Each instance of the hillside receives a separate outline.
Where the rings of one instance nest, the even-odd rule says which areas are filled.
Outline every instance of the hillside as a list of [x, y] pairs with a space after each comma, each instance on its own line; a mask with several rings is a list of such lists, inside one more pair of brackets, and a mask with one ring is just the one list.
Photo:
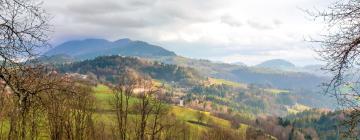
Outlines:
[[[282, 116], [287, 114], [292, 107], [298, 104], [303, 104], [312, 107], [323, 107], [331, 103], [329, 99], [323, 98], [310, 90], [283, 90], [274, 88], [271, 86], [261, 86], [253, 84], [249, 84], [229, 81], [224, 79], [208, 78], [195, 69], [171, 64], [165, 64], [137, 58], [116, 56], [103, 56], [92, 60], [88, 60], [67, 64], [59, 65], [58, 67], [61, 73], [77, 73], [91, 76], [100, 81], [103, 82], [117, 83], [120, 77], [127, 76], [123, 73], [128, 70], [131, 70], [143, 77], [148, 76], [159, 83], [159, 85], [165, 85], [166, 88], [174, 93], [173, 97], [184, 98], [189, 106], [196, 109], [204, 104], [193, 102], [196, 100], [204, 102], [210, 102], [219, 107], [210, 107], [207, 109], [214, 111], [222, 111], [221, 107], [231, 108], [234, 110], [244, 112], [251, 115], [265, 114]], [[329, 103], [319, 102], [325, 100]]]
[[[257, 120], [263, 120], [258, 116], [285, 116], [289, 114], [294, 114], [301, 113], [310, 109], [316, 106], [320, 103], [324, 103], [326, 99], [320, 98], [308, 91], [294, 91], [260, 87], [251, 84], [247, 84], [229, 81], [223, 79], [209, 78], [204, 79], [202, 76], [194, 77], [188, 76], [197, 73], [178, 66], [153, 62], [136, 58], [116, 56], [106, 56], [104, 57], [99, 57], [93, 60], [88, 60], [71, 64], [65, 64], [60, 66], [61, 72], [77, 72], [89, 75], [95, 75], [99, 81], [116, 83], [116, 75], [120, 75], [124, 68], [132, 69], [138, 73], [149, 74], [155, 81], [159, 85], [164, 85], [165, 94], [168, 99], [164, 100], [171, 106], [171, 113], [176, 116], [176, 119], [186, 123], [191, 135], [194, 139], [198, 139], [203, 133], [213, 131], [211, 125], [215, 125], [225, 127], [227, 132], [234, 132], [244, 139], [250, 136], [265, 136], [269, 134], [278, 138], [287, 137], [291, 134], [289, 127], [282, 127], [281, 122], [267, 123]], [[108, 103], [113, 99], [112, 90], [104, 85], [99, 85], [94, 89], [100, 111], [94, 115], [103, 120], [109, 121], [113, 119], [109, 113], [103, 114], [100, 112], [111, 112], [112, 105]], [[270, 125], [278, 125], [284, 130], [280, 135], [273, 131], [266, 129]], [[197, 82], [179, 85], [185, 79], [196, 79]], [[180, 98], [184, 100], [184, 107], [178, 107], [176, 100]], [[175, 69], [183, 69], [179, 71], [187, 71], [187, 73], [181, 73], [178, 75], [185, 75], [180, 77], [173, 76], [177, 73]], [[199, 123], [198, 118], [199, 111], [204, 113], [203, 122]], [[137, 103], [137, 98], [131, 98], [130, 103]], [[298, 130], [298, 133], [302, 133], [307, 134], [307, 132]], [[261, 123], [255, 125], [256, 121]], [[160, 72], [162, 76], [158, 76]], [[319, 134], [324, 134], [320, 131]]]
[[174, 65], [160, 63], [136, 58], [132, 57], [112, 56], [102, 56], [92, 60], [87, 60], [79, 62], [68, 64], [59, 65], [58, 67], [61, 72], [66, 73], [73, 73], [88, 74], [90, 73], [96, 76], [96, 79], [102, 80], [104, 82], [109, 82], [114, 83], [118, 82], [119, 78], [123, 76], [124, 72], [130, 70], [142, 76], [150, 76], [150, 78], [169, 82], [176, 82], [179, 84], [189, 84], [193, 82], [202, 78], [195, 70], [191, 68], [181, 67]]
[[45, 55], [38, 58], [39, 61], [46, 64], [62, 64], [71, 63], [76, 61], [74, 57], [64, 54], [57, 54], [55, 55], [47, 56]]
[[[192, 139], [201, 139], [202, 136], [208, 132], [212, 132], [218, 127], [228, 135], [230, 134], [236, 136], [235, 140], [236, 139], [244, 140], [248, 139], [265, 138], [270, 140], [271, 136], [256, 128], [243, 123], [239, 123], [237, 127], [233, 127], [233, 122], [228, 119], [219, 117], [209, 112], [196, 110], [189, 108], [183, 107], [167, 104], [169, 110], [168, 114], [169, 113], [172, 118], [171, 122], [176, 122], [180, 124], [174, 129], [182, 132], [178, 133], [172, 134], [176, 136], [178, 135], [183, 137], [181, 138]], [[114, 120], [113, 114], [115, 113], [111, 102], [114, 98], [114, 92], [106, 85], [99, 84], [93, 87], [93, 93], [96, 98], [96, 102], [98, 110], [95, 114], [96, 118], [105, 123], [111, 125]], [[132, 97], [130, 101], [131, 106], [135, 104], [140, 101], [136, 97]], [[110, 134], [111, 128], [104, 128], [108, 131], [105, 131], [106, 135]], [[189, 133], [186, 136], [182, 133]], [[199, 120], [201, 115], [201, 123]], [[186, 129], [186, 131], [184, 132], [182, 129]], [[109, 112], [104, 114], [103, 112]], [[175, 137], [171, 138], [175, 140]], [[219, 133], [218, 131], [214, 133]]]
[[[280, 0], [276, 1], [248, 0], [88, 0], [0, 0], [0, 140], [360, 140], [360, 71], [360, 0], [313, 1], [309, 0]], [[304, 36], [312, 35], [310, 43]]]
[[[326, 78], [318, 76], [314, 74], [303, 72], [313, 72], [311, 71], [307, 71], [301, 72], [301, 68], [294, 67], [291, 63], [284, 60], [271, 60], [263, 63], [263, 67], [250, 67], [243, 65], [221, 63], [217, 63], [206, 60], [191, 59], [186, 57], [178, 56], [174, 53], [158, 46], [140, 41], [133, 41], [129, 39], [122, 39], [112, 42], [100, 39], [85, 39], [87, 40], [74, 41], [70, 41], [62, 44], [49, 51], [44, 55], [51, 56], [57, 56], [65, 54], [74, 61], [78, 61], [86, 59], [93, 59], [99, 56], [104, 56], [117, 55], [139, 57], [168, 64], [177, 65], [183, 67], [190, 67], [197, 70], [199, 74], [205, 77], [211, 77], [249, 84], [256, 84], [262, 86], [270, 86], [275, 88], [292, 89], [296, 88], [297, 89], [314, 89], [323, 82]], [[65, 57], [55, 57], [59, 62], [69, 62], [69, 59]], [[286, 68], [292, 68], [292, 70], [284, 70], [286, 69], [278, 70], [271, 67]], [[53, 57], [46, 57], [50, 58], [49, 63], [55, 64], [51, 59]], [[43, 59], [43, 61], [47, 61]]]
[[99, 56], [104, 56], [104, 55], [108, 56], [112, 55], [131, 56], [145, 57], [162, 56], [176, 56], [176, 54], [162, 48], [158, 46], [152, 45], [145, 42], [139, 41], [133, 41], [129, 39], [122, 39], [112, 42], [107, 40], [101, 39], [86, 39], [84, 40], [79, 40], [66, 42], [56, 47], [45, 53], [46, 56], [50, 56], [62, 54], [68, 55], [77, 59], [78, 60], [93, 59]]
[[269, 60], [261, 63], [255, 66], [258, 67], [268, 68], [279, 69], [288, 69], [295, 68], [296, 66], [290, 62], [282, 59], [272, 59], [274, 60]]
[[175, 64], [180, 66], [191, 67], [197, 70], [202, 74], [206, 76], [238, 82], [250, 84], [256, 84], [262, 86], [271, 86], [276, 88], [289, 89], [303, 89], [314, 89], [318, 87], [326, 78], [317, 76], [309, 73], [288, 71], [276, 70], [277, 69], [267, 68], [253, 67], [241, 66], [223, 63], [216, 63], [206, 60], [190, 59], [185, 57], [177, 56], [175, 57], [170, 57], [152, 58], [154, 60], [170, 64]]
[[[314, 108], [318, 108], [331, 106], [332, 101], [310, 90], [280, 89], [269, 86], [264, 86], [230, 81], [223, 79], [207, 77], [204, 73], [201, 74], [197, 69], [171, 64], [166, 64], [139, 58], [116, 56], [102, 56], [94, 59], [65, 64], [57, 65], [60, 72], [71, 74], [77, 73], [82, 74], [98, 83], [116, 84], [120, 78], [124, 76], [125, 71], [130, 70], [143, 77], [149, 76], [158, 85], [162, 87], [166, 97], [163, 101], [172, 106], [179, 105], [179, 100], [183, 100], [183, 107], [172, 107], [172, 112], [176, 115], [178, 119], [187, 122], [192, 130], [197, 132], [194, 137], [198, 137], [202, 132], [211, 131], [210, 127], [211, 121], [204, 121], [207, 123], [200, 123], [196, 121], [197, 112], [201, 111], [208, 115], [205, 120], [216, 120], [220, 126], [231, 127], [234, 125], [240, 129], [242, 137], [244, 137], [243, 126], [249, 126], [253, 127], [245, 135], [260, 135], [265, 133], [260, 130], [259, 134], [256, 130], [260, 128], [252, 123], [260, 116], [285, 116], [291, 114], [296, 114]], [[112, 99], [111, 91], [103, 86], [98, 86], [95, 91], [104, 93], [95, 95], [99, 102], [103, 112], [111, 112], [110, 107], [113, 107], [107, 103]], [[213, 66], [217, 65], [219, 69], [223, 69], [228, 68], [228, 70], [240, 68], [238, 67], [225, 67], [229, 64], [215, 63], [204, 60], [191, 61], [203, 65], [209, 63]], [[258, 74], [276, 74], [281, 75], [282, 73], [269, 70], [258, 69], [253, 69]], [[109, 116], [105, 113], [101, 118], [109, 121]], [[287, 136], [290, 132], [287, 128], [283, 135]], [[129, 102], [136, 102], [136, 98], [132, 98]], [[182, 61], [183, 63], [190, 61]], [[230, 129], [226, 131], [234, 131]], [[254, 77], [255, 75], [249, 75]]]

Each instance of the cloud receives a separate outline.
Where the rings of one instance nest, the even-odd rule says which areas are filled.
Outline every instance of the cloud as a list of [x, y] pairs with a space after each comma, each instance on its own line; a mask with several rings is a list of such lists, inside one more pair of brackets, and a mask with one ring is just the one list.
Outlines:
[[271, 25], [264, 23], [263, 23], [259, 21], [252, 20], [248, 20], [247, 22], [250, 27], [261, 30], [267, 30], [275, 28], [270, 24]]
[[239, 27], [243, 25], [244, 24], [240, 21], [236, 19], [235, 19], [232, 17], [228, 15], [223, 15], [225, 16], [221, 16], [221, 22], [229, 25], [230, 26]]
[[[58, 44], [64, 41], [72, 39], [92, 37], [114, 40], [127, 37], [134, 39], [146, 41], [163, 46], [182, 55], [197, 58], [229, 58], [225, 60], [230, 61], [241, 61], [242, 57], [230, 57], [233, 56], [247, 56], [253, 58], [264, 59], [263, 55], [272, 52], [281, 52], [283, 51], [294, 52], [294, 48], [306, 48], [306, 43], [302, 42], [304, 36], [315, 35], [319, 32], [321, 28], [319, 24], [309, 21], [305, 18], [305, 14], [297, 7], [307, 8], [311, 8], [318, 5], [322, 6], [329, 3], [324, 0], [275, 0], [271, 1], [255, 0], [208, 0], [206, 1], [198, 0], [86, 0], [44, 0], [45, 7], [53, 17], [52, 21], [54, 28], [53, 40], [54, 44]], [[304, 54], [293, 53], [294, 58]], [[311, 55], [307, 55], [307, 60], [314, 57]], [[271, 56], [277, 56], [273, 53]], [[302, 61], [298, 59], [295, 61]]]
[[90, 1], [86, 3], [77, 2], [73, 2], [75, 3], [66, 6], [66, 11], [63, 11], [70, 14], [79, 15], [101, 15], [111, 13], [113, 12], [118, 13], [122, 11], [131, 10], [125, 5], [121, 5], [123, 4], [113, 1], [104, 2], [102, 1]]

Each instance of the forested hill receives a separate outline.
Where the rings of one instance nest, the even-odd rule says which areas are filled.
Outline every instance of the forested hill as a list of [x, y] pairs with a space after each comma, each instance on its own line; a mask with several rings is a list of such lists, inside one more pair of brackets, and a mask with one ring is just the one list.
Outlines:
[[[245, 88], [233, 90], [221, 88], [219, 90], [214, 87], [206, 87], [208, 84], [203, 85], [204, 82], [209, 81], [200, 72], [195, 69], [191, 68], [157, 62], [139, 58], [132, 57], [112, 56], [102, 56], [92, 60], [88, 60], [66, 64], [59, 65], [58, 68], [62, 73], [79, 73], [94, 77], [101, 82], [106, 82], [117, 83], [121, 76], [126, 76], [125, 71], [131, 70], [142, 77], [149, 76], [153, 79], [163, 81], [162, 83], [170, 84], [176, 87], [180, 87], [191, 90], [182, 91], [180, 92], [189, 93], [193, 95], [205, 96], [206, 97], [211, 95], [218, 96], [225, 98], [224, 93], [229, 93], [228, 100], [229, 101], [234, 101], [234, 104], [239, 104], [245, 101], [245, 106], [251, 102], [255, 103], [249, 108], [255, 107], [254, 110], [260, 110], [272, 114], [285, 114], [287, 109], [280, 109], [279, 105], [285, 108], [285, 107], [281, 105], [287, 105], [292, 106], [298, 103], [313, 107], [323, 107], [325, 103], [319, 101], [330, 101], [326, 98], [323, 98], [310, 90], [305, 91], [301, 90], [284, 90], [285, 92], [281, 94], [270, 92], [274, 88], [268, 87], [264, 87], [262, 88], [254, 86], [250, 86], [243, 84]], [[239, 98], [234, 98], [230, 93], [237, 96], [241, 93], [245, 94]], [[265, 109], [271, 106], [273, 107], [272, 113]], [[282, 110], [282, 113], [275, 112], [275, 110]], [[259, 97], [255, 97], [256, 93], [260, 94]], [[264, 104], [260, 108], [258, 104]], [[224, 83], [231, 83], [229, 80]], [[287, 102], [285, 104], [281, 102], [283, 101]], [[262, 99], [266, 96], [266, 100]], [[232, 107], [236, 108], [239, 106], [234, 106]], [[269, 91], [269, 93], [263, 91]], [[245, 96], [247, 94], [250, 96]]]
[[206, 60], [200, 60], [183, 57], [177, 55], [173, 52], [167, 50], [159, 46], [154, 45], [141, 41], [135, 41], [128, 39], [122, 39], [113, 42], [101, 39], [88, 39], [84, 40], [77, 40], [66, 42], [58, 46], [46, 53], [44, 57], [40, 58], [46, 63], [54, 64], [58, 63], [62, 64], [66, 63], [77, 62], [85, 60], [90, 60], [100, 56], [105, 56], [118, 55], [123, 56], [138, 57], [160, 62], [167, 64], [196, 69], [198, 73], [205, 77], [211, 77], [249, 84], [255, 84], [263, 86], [285, 89], [316, 89], [326, 78], [318, 76], [313, 72], [307, 73], [301, 72], [287, 71], [279, 69], [275, 69], [272, 67], [284, 68], [301, 69], [284, 60], [275, 60], [264, 62], [264, 66], [260, 67], [250, 67], [242, 65], [235, 65], [223, 63], [218, 63]]
[[236, 82], [251, 84], [255, 84], [263, 86], [267, 86], [284, 89], [314, 89], [318, 87], [323, 82], [326, 80], [326, 77], [321, 77], [311, 73], [299, 72], [285, 71], [271, 68], [255, 67], [241, 66], [223, 63], [217, 63], [206, 60], [189, 59], [189, 58], [178, 56], [174, 57], [164, 57], [160, 59], [155, 59], [155, 60], [170, 64], [175, 64], [181, 66], [189, 67], [193, 67], [206, 76], [224, 79]]
[[112, 42], [107, 40], [101, 39], [87, 39], [85, 40], [79, 40], [69, 41], [62, 44], [52, 49], [45, 54], [45, 56], [62, 55], [67, 55], [79, 60], [93, 59], [99, 56], [107, 56], [114, 55], [131, 56], [145, 57], [170, 56], [176, 56], [175, 53], [167, 50], [158, 46], [154, 45], [141, 41], [135, 41], [128, 39], [122, 39]]
[[112, 56], [102, 56], [92, 60], [86, 60], [81, 62], [77, 62], [69, 64], [63, 64], [58, 67], [60, 71], [64, 73], [69, 72], [73, 73], [74, 72], [82, 74], [92, 74], [96, 75], [99, 80], [110, 82], [117, 82], [118, 78], [122, 75], [125, 70], [131, 70], [135, 72], [144, 76], [149, 76], [154, 79], [167, 81], [168, 82], [177, 82], [183, 84], [188, 84], [194, 80], [203, 78], [193, 69], [191, 68], [180, 67], [175, 65], [159, 63], [160, 62], [154, 62], [132, 57]]

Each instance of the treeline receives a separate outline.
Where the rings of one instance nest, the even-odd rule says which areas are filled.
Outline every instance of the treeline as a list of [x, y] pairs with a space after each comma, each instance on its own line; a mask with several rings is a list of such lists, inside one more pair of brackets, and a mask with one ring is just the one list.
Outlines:
[[[348, 131], [349, 126], [343, 124], [349, 119], [350, 115], [340, 111], [331, 112], [330, 110], [318, 109], [313, 109], [305, 111], [295, 114], [289, 115], [285, 117], [265, 116], [259, 117], [254, 121], [245, 121], [236, 117], [232, 120], [242, 121], [243, 123], [252, 125], [254, 127], [258, 128], [264, 132], [282, 140], [282, 139], [301, 140], [331, 140], [348, 139]], [[358, 135], [358, 131], [354, 131], [351, 135]]]
[[[321, 139], [334, 140], [342, 139], [346, 139], [345, 135], [349, 133], [347, 131], [349, 126], [344, 124], [346, 120], [350, 119], [351, 114], [346, 114], [346, 111], [342, 112], [343, 111], [336, 111], [332, 112], [328, 110], [314, 109], [306, 111], [305, 111], [295, 115], [290, 115], [284, 118], [284, 120], [289, 121], [296, 128], [305, 130], [309, 128], [310, 128], [314, 129], [317, 133], [319, 138]], [[358, 135], [358, 131], [356, 131], [352, 134]]]
[[199, 84], [191, 87], [188, 94], [183, 98], [188, 102], [200, 101], [197, 104], [203, 104], [211, 101], [211, 106], [204, 110], [215, 112], [218, 112], [222, 110], [221, 108], [229, 108], [235, 112], [256, 116], [261, 114], [276, 115], [284, 115], [288, 114], [288, 110], [286, 107], [295, 105], [299, 97], [294, 94], [290, 93], [273, 93], [269, 90], [252, 85], [245, 88], [241, 87], [237, 87], [223, 84], [219, 84], [205, 85]]

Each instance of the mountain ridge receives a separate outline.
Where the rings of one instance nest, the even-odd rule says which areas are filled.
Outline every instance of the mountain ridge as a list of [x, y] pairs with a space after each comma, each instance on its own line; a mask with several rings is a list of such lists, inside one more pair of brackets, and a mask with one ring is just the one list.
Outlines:
[[[74, 61], [78, 61], [94, 59], [101, 56], [109, 56], [116, 55], [138, 57], [160, 62], [167, 64], [172, 64], [184, 67], [190, 67], [195, 69], [205, 76], [223, 79], [238, 82], [243, 82], [249, 84], [256, 84], [264, 86], [272, 86], [276, 88], [290, 89], [291, 88], [308, 88], [320, 85], [324, 78], [311, 74], [295, 71], [289, 71], [282, 69], [277, 69], [258, 67], [251, 67], [242, 65], [238, 65], [222, 63], [216, 63], [208, 60], [192, 59], [176, 55], [175, 53], [167, 50], [158, 46], [141, 41], [133, 41], [126, 38], [113, 41], [113, 42], [102, 39], [89, 39], [73, 41], [68, 41], [49, 51], [46, 55], [57, 54], [64, 53], [72, 57]], [[291, 66], [294, 64], [288, 64], [284, 62], [285, 65]], [[61, 59], [65, 57], [54, 57], [57, 59]], [[85, 49], [89, 47], [95, 47], [92, 49]], [[310, 82], [306, 82], [310, 79], [314, 79]], [[69, 60], [59, 62], [69, 62]], [[292, 70], [297, 69], [295, 66]]]
[[68, 41], [61, 44], [50, 50], [43, 55], [50, 56], [62, 54], [71, 56], [79, 60], [93, 59], [97, 57], [106, 55], [108, 56], [112, 55], [133, 56], [143, 57], [162, 56], [177, 56], [174, 52], [169, 51], [159, 46], [149, 44], [149, 43], [141, 41], [134, 41], [127, 38], [121, 39], [114, 41], [110, 41], [103, 39], [97, 39], [91, 38], [93, 39], [76, 40]]
[[295, 68], [296, 66], [296, 65], [286, 60], [282, 59], [270, 59], [272, 60], [268, 60], [261, 63], [257, 65], [256, 66], [256, 67], [271, 68], [278, 69]]

